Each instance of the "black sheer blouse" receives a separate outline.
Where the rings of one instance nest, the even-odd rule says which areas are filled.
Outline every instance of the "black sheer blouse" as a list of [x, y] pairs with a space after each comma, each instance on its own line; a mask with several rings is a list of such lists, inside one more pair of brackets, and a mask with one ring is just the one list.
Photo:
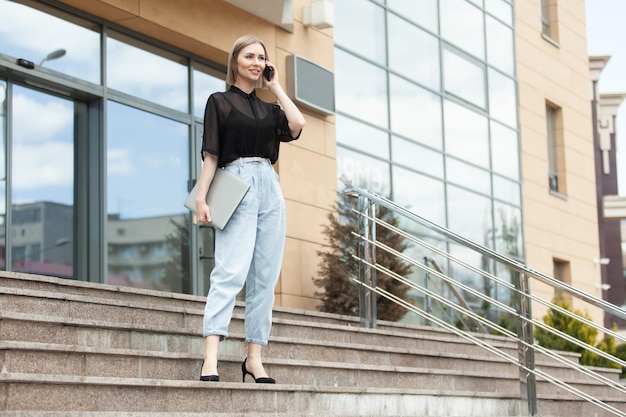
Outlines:
[[269, 158], [273, 165], [278, 159], [279, 147], [280, 142], [286, 142], [298, 139], [300, 132], [296, 138], [292, 137], [284, 111], [276, 104], [270, 104], [259, 99], [254, 91], [249, 94], [232, 85], [227, 92], [214, 93], [208, 99], [205, 107], [203, 140], [201, 154], [203, 159], [205, 152], [218, 156], [218, 167], [222, 167], [240, 157], [260, 157]]

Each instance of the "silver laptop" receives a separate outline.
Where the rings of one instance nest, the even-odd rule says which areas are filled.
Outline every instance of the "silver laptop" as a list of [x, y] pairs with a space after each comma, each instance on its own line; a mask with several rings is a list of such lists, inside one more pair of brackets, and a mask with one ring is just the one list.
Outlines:
[[[218, 168], [211, 183], [206, 199], [208, 205], [210, 209], [212, 220], [211, 224], [221, 230], [223, 230], [249, 189], [250, 185], [239, 177], [223, 169]], [[196, 183], [183, 205], [193, 212], [196, 210], [195, 202], [198, 191], [198, 184]]]

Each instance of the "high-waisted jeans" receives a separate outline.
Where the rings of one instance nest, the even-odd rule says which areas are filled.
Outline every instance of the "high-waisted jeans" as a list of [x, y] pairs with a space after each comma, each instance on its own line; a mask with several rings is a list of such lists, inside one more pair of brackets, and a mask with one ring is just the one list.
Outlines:
[[210, 286], [204, 311], [203, 330], [204, 337], [211, 335], [228, 336], [228, 328], [232, 315], [237, 295], [245, 284], [245, 342], [266, 345], [270, 335], [274, 297], [274, 290], [279, 277], [283, 255], [286, 230], [285, 217], [285, 205], [277, 174], [268, 161], [244, 163], [228, 166], [224, 169], [245, 179], [250, 185], [250, 189], [222, 232], [216, 228], [215, 253], [215, 265], [210, 277]]

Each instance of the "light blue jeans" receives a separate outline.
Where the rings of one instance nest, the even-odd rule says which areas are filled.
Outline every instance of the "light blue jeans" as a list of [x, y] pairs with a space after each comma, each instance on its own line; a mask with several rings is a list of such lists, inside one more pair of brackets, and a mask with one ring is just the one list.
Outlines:
[[205, 307], [203, 325], [203, 336], [220, 335], [222, 339], [228, 336], [228, 329], [235, 303], [236, 297], [245, 284], [245, 334], [246, 342], [267, 345], [271, 328], [274, 299], [274, 289], [278, 280], [282, 263], [286, 231], [285, 216], [285, 204], [277, 175], [269, 161], [265, 162], [252, 162], [228, 166], [224, 169], [245, 179], [251, 186], [244, 199], [222, 232], [216, 228], [215, 265], [210, 277], [210, 286]]

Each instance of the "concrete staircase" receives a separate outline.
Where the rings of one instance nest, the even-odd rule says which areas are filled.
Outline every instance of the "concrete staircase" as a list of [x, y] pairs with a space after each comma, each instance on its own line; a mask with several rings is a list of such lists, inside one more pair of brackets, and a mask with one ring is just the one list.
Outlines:
[[[230, 328], [231, 336], [220, 345], [220, 383], [198, 382], [202, 358], [203, 341], [201, 335], [204, 298], [192, 296], [86, 283], [49, 277], [0, 272], [0, 416], [27, 417], [94, 416], [229, 416], [504, 416], [526, 415], [526, 401], [521, 399], [518, 368], [484, 350], [439, 329], [385, 323], [375, 330], [361, 328], [356, 318], [276, 307], [270, 344], [264, 351], [266, 370], [280, 383], [273, 385], [242, 383], [240, 366], [245, 354], [243, 338], [243, 306], [238, 304]], [[540, 415], [581, 417], [610, 415], [545, 382], [538, 385]], [[568, 382], [577, 384], [617, 407], [626, 408], [626, 399], [607, 394], [607, 389], [559, 367], [547, 359], [537, 358], [541, 366], [555, 369]], [[482, 336], [512, 355], [517, 355], [517, 345], [496, 336]], [[617, 379], [619, 371], [601, 370], [610, 377]]]

